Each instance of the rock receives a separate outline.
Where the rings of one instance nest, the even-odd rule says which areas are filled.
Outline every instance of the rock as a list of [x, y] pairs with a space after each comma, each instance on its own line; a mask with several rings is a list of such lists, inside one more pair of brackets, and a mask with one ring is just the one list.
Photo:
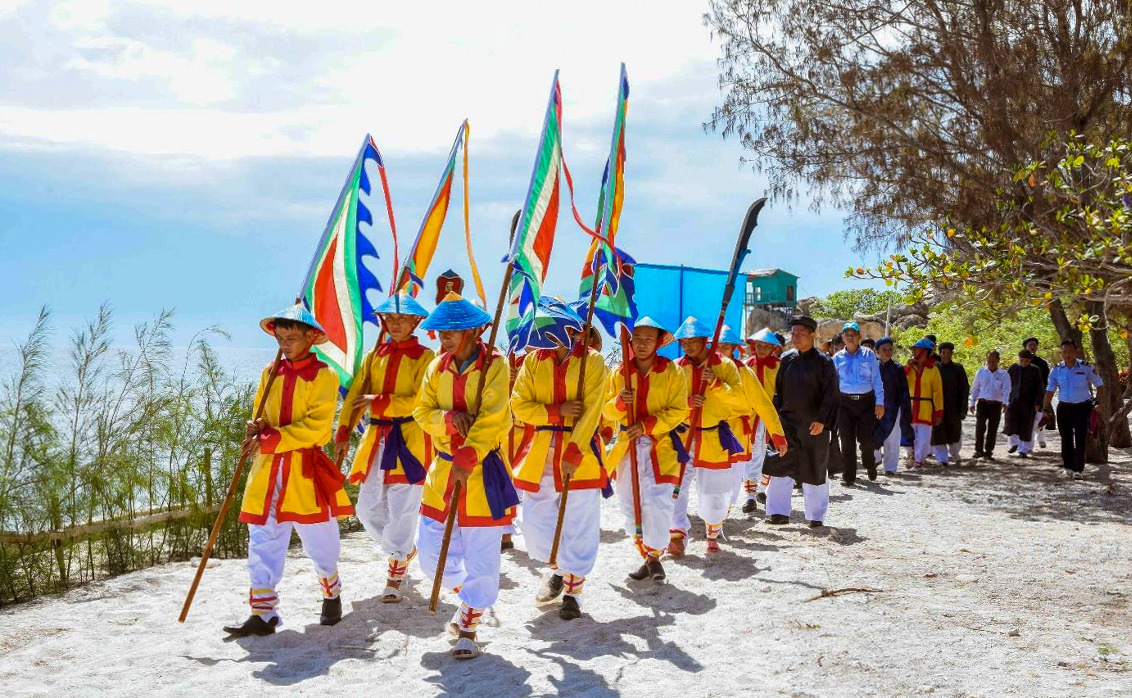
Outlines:
[[773, 331], [782, 332], [786, 334], [788, 318], [785, 313], [760, 307], [755, 307], [750, 312], [747, 318], [747, 333], [752, 334], [766, 327]]
[[1013, 628], [1007, 632], [1007, 635], [1011, 637], [1019, 637], [1021, 633], [1019, 629], [1015, 628]]
[[955, 576], [955, 581], [961, 583], [970, 583], [975, 582], [979, 579], [976, 575], [968, 574], [960, 574]]
[[895, 319], [892, 324], [901, 329], [907, 329], [912, 327], [927, 328], [928, 320], [926, 316], [915, 314], [911, 314]]
[[799, 301], [797, 305], [797, 309], [800, 314], [812, 316], [812, 311], [814, 306], [820, 299], [817, 297], [807, 297]]

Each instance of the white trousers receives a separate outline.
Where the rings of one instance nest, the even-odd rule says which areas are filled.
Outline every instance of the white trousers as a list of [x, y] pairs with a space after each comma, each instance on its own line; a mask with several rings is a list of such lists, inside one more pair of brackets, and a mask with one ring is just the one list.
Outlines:
[[[460, 588], [458, 595], [461, 601], [476, 609], [487, 608], [496, 602], [499, 592], [501, 557], [500, 545], [504, 526], [461, 527], [457, 521], [453, 529], [442, 581], [444, 587], [450, 589]], [[418, 541], [418, 557], [423, 572], [432, 580], [435, 576], [445, 525], [428, 517], [421, 517]]]
[[695, 468], [690, 463], [686, 469], [679, 497], [674, 506], [671, 533], [679, 532], [686, 536], [690, 528], [690, 521], [688, 515], [691, 485], [695, 481], [697, 492], [697, 513], [706, 524], [719, 525], [726, 519], [734, 486], [734, 478], [732, 468], [720, 469]]
[[[307, 524], [276, 521], [275, 513], [278, 499], [282, 490], [282, 469], [279, 470], [272, 499], [268, 507], [268, 521], [263, 524], [249, 524], [249, 542], [247, 566], [253, 597], [274, 598], [266, 590], [274, 590], [282, 578], [292, 530], [297, 532], [302, 543], [304, 551], [313, 563], [319, 577], [332, 583], [331, 597], [339, 595], [340, 587], [337, 578], [337, 566], [340, 553], [339, 527], [335, 519], [319, 523]], [[270, 611], [261, 613], [265, 620], [277, 615], [272, 601]]]
[[923, 463], [931, 449], [931, 436], [932, 426], [926, 424], [914, 423], [912, 426], [914, 433], [914, 461], [917, 463]]
[[1008, 435], [1008, 442], [1011, 447], [1018, 447], [1018, 453], [1028, 453], [1032, 452], [1034, 444], [1034, 440], [1027, 441], [1023, 441], [1016, 435]]
[[[600, 519], [601, 489], [570, 489], [556, 563], [558, 573], [587, 577], [595, 566], [600, 540]], [[529, 556], [541, 562], [548, 562], [557, 523], [560, 495], [555, 491], [552, 456], [548, 456], [547, 468], [543, 474], [538, 492], [522, 492], [524, 518], [523, 523], [524, 538]]]
[[[642, 523], [643, 545], [654, 551], [661, 551], [668, 545], [670, 538], [669, 531], [675, 502], [672, 497], [673, 485], [656, 482], [650, 456], [652, 441], [649, 437], [640, 437], [636, 446]], [[625, 518], [625, 529], [631, 538], [636, 537], [633, 492], [630, 468], [631, 460], [627, 453], [618, 465], [615, 490]]]
[[[767, 515], [780, 515], [791, 516], [791, 497], [794, 487], [794, 479], [789, 477], [772, 477], [767, 489], [767, 496], [766, 509]], [[824, 521], [829, 508], [829, 484], [828, 480], [821, 485], [813, 485], [803, 482], [803, 492], [805, 517], [807, 521]]]
[[1046, 443], [1044, 434], [1044, 430], [1039, 430], [1038, 425], [1041, 421], [1043, 417], [1043, 413], [1040, 409], [1035, 415], [1033, 434], [1033, 439], [1035, 440], [1044, 447]]
[[962, 435], [959, 440], [950, 444], [940, 445], [936, 445], [932, 447], [932, 452], [937, 461], [943, 464], [947, 464], [951, 458], [959, 458], [962, 444]]
[[875, 456], [876, 461], [882, 464], [884, 472], [895, 473], [898, 469], [899, 459], [900, 453], [901, 431], [900, 421], [901, 417], [900, 411], [898, 410], [895, 423], [892, 430], [881, 445], [876, 451]]
[[[745, 488], [745, 480], [759, 482], [758, 491], [765, 491], [765, 487], [761, 483], [763, 466], [766, 456], [766, 435], [765, 424], [760, 418], [753, 440], [751, 455], [747, 460], [735, 464], [736, 487], [732, 501], [733, 505], [739, 501]], [[755, 499], [755, 493], [749, 493], [747, 499]]]
[[[413, 549], [419, 520], [423, 486], [401, 483], [388, 485], [384, 483], [385, 472], [375, 467], [360, 485], [356, 509], [356, 515], [372, 538], [376, 541], [387, 556], [397, 560], [406, 560]], [[373, 462], [380, 463], [381, 455], [380, 449]]]

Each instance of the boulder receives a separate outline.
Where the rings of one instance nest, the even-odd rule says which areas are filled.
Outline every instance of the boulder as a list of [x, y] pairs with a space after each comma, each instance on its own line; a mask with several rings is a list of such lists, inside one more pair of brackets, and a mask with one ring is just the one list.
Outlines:
[[761, 307], [755, 307], [750, 312], [747, 318], [747, 335], [753, 334], [765, 327], [769, 328], [773, 331], [786, 333], [788, 319], [784, 312]]
[[928, 319], [925, 315], [913, 314], [907, 314], [895, 319], [892, 324], [902, 330], [914, 327], [921, 328], [926, 328], [928, 324]]

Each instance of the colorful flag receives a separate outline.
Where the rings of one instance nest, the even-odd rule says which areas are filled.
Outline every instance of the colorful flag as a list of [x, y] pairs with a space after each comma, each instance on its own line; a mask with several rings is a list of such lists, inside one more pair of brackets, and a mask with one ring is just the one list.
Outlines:
[[382, 157], [373, 139], [367, 134], [327, 223], [301, 289], [300, 299], [328, 334], [329, 341], [315, 347], [316, 354], [337, 372], [342, 388], [347, 390], [363, 359], [363, 322], [375, 323], [374, 308], [367, 291], [381, 292], [381, 286], [373, 272], [362, 262], [365, 257], [379, 258], [372, 240], [362, 231], [361, 224], [368, 223], [372, 232], [373, 216], [359, 198], [362, 193], [369, 195], [372, 187], [364, 166], [368, 160], [376, 163], [380, 177], [395, 247], [396, 234], [392, 213], [392, 206]]
[[527, 345], [534, 321], [538, 302], [549, 264], [559, 212], [559, 192], [562, 161], [561, 130], [561, 93], [556, 70], [554, 76], [535, 163], [517, 231], [507, 262], [514, 265], [509, 291], [508, 315], [506, 325], [511, 350], [515, 351]]
[[469, 211], [468, 160], [467, 142], [470, 135], [470, 123], [466, 119], [460, 127], [436, 190], [428, 207], [416, 239], [407, 257], [401, 278], [393, 291], [407, 290], [415, 297], [424, 285], [424, 279], [436, 251], [450, 202], [456, 167], [457, 154], [463, 150], [463, 194], [465, 238], [473, 277], [480, 300], [486, 302], [482, 284], [471, 247]]
[[593, 312], [609, 334], [616, 337], [616, 326], [619, 322], [631, 329], [637, 316], [631, 270], [635, 261], [615, 245], [624, 198], [624, 180], [626, 156], [625, 136], [629, 91], [626, 68], [622, 63], [618, 87], [617, 104], [610, 150], [603, 175], [595, 224], [596, 236], [591, 243], [583, 268], [579, 297], [588, 304], [595, 279], [600, 285]]

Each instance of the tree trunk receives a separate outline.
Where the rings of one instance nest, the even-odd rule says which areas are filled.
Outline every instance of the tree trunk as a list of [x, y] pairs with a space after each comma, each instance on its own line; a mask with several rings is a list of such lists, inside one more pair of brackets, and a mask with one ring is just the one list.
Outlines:
[[[1099, 405], [1103, 425], [1107, 426], [1112, 415], [1123, 406], [1122, 394], [1119, 388], [1119, 370], [1108, 336], [1109, 322], [1105, 319], [1103, 302], [1088, 302], [1085, 308], [1090, 316], [1100, 316], [1099, 328], [1092, 328], [1089, 333], [1095, 367], [1105, 386]], [[1125, 447], [1131, 441], [1127, 422], [1123, 421], [1113, 429], [1101, 428], [1096, 435], [1091, 434], [1087, 442], [1086, 461], [1092, 463], [1108, 463], [1108, 446]]]
[[1079, 347], [1083, 346], [1083, 338], [1081, 330], [1073, 323], [1069, 320], [1063, 305], [1060, 299], [1055, 299], [1049, 304], [1048, 309], [1051, 320], [1061, 339], [1073, 339]]

